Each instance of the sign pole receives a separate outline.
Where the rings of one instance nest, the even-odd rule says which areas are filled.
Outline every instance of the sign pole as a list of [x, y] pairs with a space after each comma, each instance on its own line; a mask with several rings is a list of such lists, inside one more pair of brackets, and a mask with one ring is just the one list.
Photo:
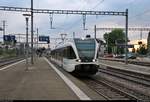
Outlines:
[[126, 19], [126, 23], [125, 36], [125, 64], [128, 64], [128, 60], [127, 56], [128, 50], [128, 9], [126, 9], [126, 17], [125, 15]]

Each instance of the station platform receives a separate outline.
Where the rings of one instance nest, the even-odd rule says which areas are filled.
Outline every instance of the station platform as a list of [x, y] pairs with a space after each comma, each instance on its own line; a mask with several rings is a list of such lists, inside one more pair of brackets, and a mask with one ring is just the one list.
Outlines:
[[99, 59], [99, 63], [100, 67], [110, 67], [118, 69], [127, 70], [128, 71], [135, 72], [147, 75], [150, 75], [150, 68], [145, 66], [137, 65], [130, 64], [126, 64], [123, 62], [111, 61], [109, 60]]
[[59, 70], [53, 65], [44, 57], [39, 57], [41, 58], [36, 58], [34, 65], [29, 65], [28, 70], [27, 70], [25, 62], [25, 60], [20, 61], [11, 65], [0, 68], [0, 100], [104, 100], [104, 98], [92, 90], [83, 83], [75, 78], [71, 75], [64, 71], [64, 72]]

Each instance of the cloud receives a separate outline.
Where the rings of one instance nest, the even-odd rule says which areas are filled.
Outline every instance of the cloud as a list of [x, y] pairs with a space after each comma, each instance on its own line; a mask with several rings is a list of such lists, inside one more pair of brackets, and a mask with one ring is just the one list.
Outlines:
[[[149, 8], [150, 1], [148, 0], [142, 0], [144, 1], [138, 0], [105, 0], [101, 3], [102, 0], [41, 0], [34, 0], [34, 7], [36, 8], [49, 9], [55, 10], [60, 9], [66, 10], [64, 9], [77, 10], [95, 10], [95, 11], [99, 10], [110, 11], [108, 10], [115, 11], [125, 11], [126, 8], [129, 8], [129, 27], [131, 25], [132, 26], [149, 25], [149, 12], [146, 13], [141, 16], [133, 17], [131, 21], [130, 15], [131, 16], [133, 16], [137, 14], [141, 13]], [[125, 21], [124, 17], [104, 16], [98, 16], [97, 20], [95, 16], [87, 16], [86, 25], [86, 27], [90, 30], [86, 31], [83, 30], [83, 26], [82, 15], [56, 15], [58, 14], [53, 15], [54, 17], [53, 21], [53, 26], [57, 28], [57, 29], [50, 30], [50, 19], [48, 14], [35, 14], [34, 17], [34, 28], [38, 27], [39, 29], [40, 34], [47, 35], [49, 35], [53, 37], [59, 37], [60, 32], [67, 33], [70, 38], [75, 30], [77, 36], [79, 37], [81, 36], [85, 36], [86, 33], [93, 35], [93, 28], [96, 23], [97, 26], [104, 27], [124, 26], [125, 22]], [[24, 33], [25, 31], [25, 19], [22, 15], [22, 13], [11, 12], [6, 12], [0, 11], [1, 14], [0, 19], [3, 20], [7, 20], [7, 33]], [[30, 7], [30, 0], [1, 0], [1, 5], [6, 6]], [[97, 36], [101, 37], [104, 32], [98, 32], [101, 33]], [[136, 37], [132, 36], [130, 37], [134, 38]]]

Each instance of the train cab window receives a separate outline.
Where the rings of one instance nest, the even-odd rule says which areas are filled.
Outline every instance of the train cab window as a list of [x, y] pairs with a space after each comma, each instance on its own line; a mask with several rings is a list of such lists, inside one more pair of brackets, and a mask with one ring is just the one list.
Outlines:
[[79, 39], [75, 39], [76, 48], [77, 48], [79, 56], [81, 59], [85, 59], [92, 60], [94, 58], [95, 54], [95, 50], [96, 44], [94, 39], [83, 39], [85, 40]]

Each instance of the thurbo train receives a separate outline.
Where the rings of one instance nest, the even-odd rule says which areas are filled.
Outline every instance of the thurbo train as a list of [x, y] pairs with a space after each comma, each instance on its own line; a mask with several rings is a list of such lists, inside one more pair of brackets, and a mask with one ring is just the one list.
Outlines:
[[97, 41], [93, 38], [86, 38], [84, 39], [76, 38], [70, 41], [67, 41], [63, 43], [58, 45], [56, 48], [51, 51], [51, 60], [58, 64], [60, 66], [68, 72], [78, 75], [88, 76], [89, 75], [93, 75], [97, 73], [98, 71], [98, 64], [97, 60], [98, 56], [98, 52], [99, 46]]

